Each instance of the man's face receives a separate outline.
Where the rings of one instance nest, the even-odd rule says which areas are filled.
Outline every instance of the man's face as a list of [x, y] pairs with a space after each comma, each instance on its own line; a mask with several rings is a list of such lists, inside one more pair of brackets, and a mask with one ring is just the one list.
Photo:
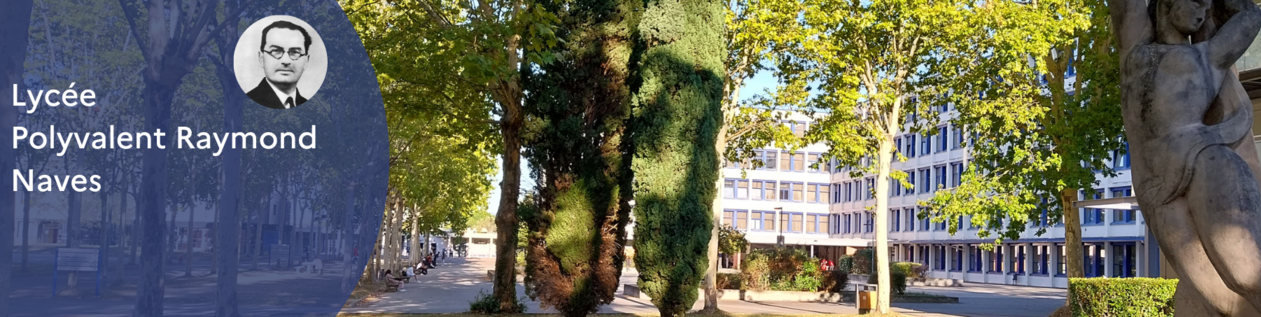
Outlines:
[[1165, 0], [1173, 2], [1169, 6], [1165, 18], [1170, 25], [1179, 32], [1183, 34], [1192, 34], [1199, 30], [1203, 25], [1207, 16], [1207, 12], [1211, 6], [1211, 0]]
[[[300, 31], [281, 28], [273, 28], [267, 32], [265, 45], [259, 55], [260, 62], [263, 66], [266, 78], [274, 83], [291, 84], [296, 84], [303, 72], [305, 64], [309, 56], [300, 56], [295, 60], [290, 57], [291, 52], [297, 52], [301, 55], [307, 53], [304, 49], [305, 38]], [[275, 58], [269, 53], [277, 50], [283, 52], [279, 58]]]

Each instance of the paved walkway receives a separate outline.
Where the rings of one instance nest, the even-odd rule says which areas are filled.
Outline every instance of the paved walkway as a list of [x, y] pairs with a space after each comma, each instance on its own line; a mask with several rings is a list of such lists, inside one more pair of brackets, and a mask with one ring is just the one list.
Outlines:
[[[448, 259], [447, 265], [429, 270], [430, 275], [420, 277], [420, 281], [406, 284], [401, 292], [385, 293], [376, 301], [362, 307], [342, 309], [342, 313], [455, 313], [468, 311], [468, 304], [479, 292], [490, 293], [493, 285], [485, 278], [487, 270], [493, 267], [493, 259]], [[894, 303], [894, 311], [915, 316], [1002, 316], [1043, 317], [1049, 315], [1064, 302], [1064, 290], [1043, 288], [997, 285], [975, 285], [961, 288], [927, 287], [911, 287], [909, 291], [947, 295], [961, 298], [959, 304], [924, 304]], [[857, 310], [852, 303], [771, 302], [720, 301], [719, 306], [722, 310], [733, 313], [804, 314], [856, 314]], [[601, 307], [600, 313], [657, 314], [656, 308], [647, 300], [622, 296], [619, 288], [618, 295], [612, 303]], [[527, 299], [527, 313], [554, 313], [554, 310], [541, 310], [538, 302]], [[632, 269], [622, 275], [622, 284], [634, 283], [637, 273]], [[518, 283], [517, 290], [519, 296], [524, 297], [524, 287]], [[704, 303], [698, 300], [693, 310], [700, 310]]]

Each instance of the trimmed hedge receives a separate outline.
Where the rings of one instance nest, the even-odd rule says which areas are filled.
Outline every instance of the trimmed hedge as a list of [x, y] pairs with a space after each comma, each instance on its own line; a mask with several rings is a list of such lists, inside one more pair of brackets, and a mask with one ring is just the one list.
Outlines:
[[1069, 278], [1069, 294], [1073, 316], [1174, 316], [1174, 295], [1178, 279], [1142, 278]]
[[[890, 274], [891, 283], [892, 285], [891, 290], [893, 294], [897, 294], [899, 295], [904, 294], [907, 287], [907, 274], [896, 269], [891, 269]], [[873, 273], [873, 274], [868, 275], [868, 279], [867, 283], [872, 284], [878, 284], [878, 274]]]

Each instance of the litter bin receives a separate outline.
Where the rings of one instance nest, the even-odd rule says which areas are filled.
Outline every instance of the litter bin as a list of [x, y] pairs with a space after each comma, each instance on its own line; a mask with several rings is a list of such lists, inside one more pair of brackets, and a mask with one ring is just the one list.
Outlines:
[[876, 300], [877, 296], [876, 291], [858, 291], [857, 302], [858, 300], [857, 306], [860, 314], [865, 314], [870, 312], [876, 305]]

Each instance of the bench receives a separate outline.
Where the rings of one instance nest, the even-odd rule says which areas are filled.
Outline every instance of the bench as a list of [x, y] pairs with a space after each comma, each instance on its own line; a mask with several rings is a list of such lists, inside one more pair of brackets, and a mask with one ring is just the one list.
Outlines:
[[393, 284], [387, 283], [385, 287], [384, 292], [397, 292], [399, 288], [400, 284]]

